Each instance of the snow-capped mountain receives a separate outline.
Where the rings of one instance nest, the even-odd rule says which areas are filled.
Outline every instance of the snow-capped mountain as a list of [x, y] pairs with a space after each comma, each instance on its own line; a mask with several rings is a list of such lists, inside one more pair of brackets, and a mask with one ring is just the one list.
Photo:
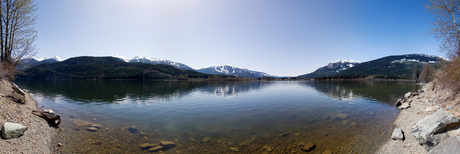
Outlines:
[[217, 75], [231, 75], [239, 77], [253, 78], [268, 77], [275, 77], [273, 76], [262, 72], [254, 71], [247, 69], [237, 67], [230, 65], [221, 65], [219, 66], [211, 66], [199, 69], [196, 71], [203, 73]]
[[353, 67], [358, 64], [360, 64], [360, 62], [358, 61], [347, 59], [348, 60], [344, 60], [336, 61], [332, 62], [327, 65], [316, 70], [314, 72], [303, 75], [297, 76], [300, 78], [313, 78], [327, 76], [334, 75], [349, 68]]
[[397, 55], [389, 56], [370, 61], [364, 62], [359, 64], [354, 67], [341, 72], [336, 75], [379, 75], [394, 76], [398, 76], [408, 78], [414, 77], [414, 71], [419, 70], [426, 64], [430, 64], [433, 66], [438, 67], [437, 64], [439, 62], [446, 61], [442, 57], [422, 54], [408, 54], [406, 55]]
[[116, 55], [112, 55], [112, 57], [119, 58], [125, 61], [126, 62], [134, 63], [136, 62], [154, 64], [159, 64], [170, 65], [179, 69], [184, 70], [194, 70], [194, 69], [186, 65], [181, 63], [175, 62], [168, 60], [160, 59], [151, 57], [137, 56], [133, 58], [130, 58], [122, 56]]
[[60, 57], [56, 56], [52, 58], [38, 58], [31, 56], [27, 57], [26, 57], [20, 60], [20, 64], [16, 67], [18, 68], [16, 69], [23, 70], [27, 68], [42, 64], [47, 63], [53, 63], [62, 61], [62, 59]]

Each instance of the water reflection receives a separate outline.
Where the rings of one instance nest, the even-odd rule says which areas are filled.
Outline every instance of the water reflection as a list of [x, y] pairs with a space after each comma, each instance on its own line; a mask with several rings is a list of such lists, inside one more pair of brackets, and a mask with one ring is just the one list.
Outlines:
[[[74, 100], [85, 103], [93, 102], [108, 103], [122, 103], [123, 101], [144, 102], [150, 100], [166, 100], [179, 99], [190, 94], [191, 92], [196, 91], [213, 95], [225, 97], [232, 97], [242, 93], [258, 90], [275, 84], [278, 82], [261, 82], [257, 81], [237, 82], [205, 82], [175, 81], [167, 82], [143, 80], [129, 80], [125, 81], [109, 80], [19, 80], [15, 82], [21, 87], [28, 89], [32, 89], [34, 93], [45, 93], [50, 97], [61, 98], [57, 96], [63, 96], [68, 99]], [[361, 98], [372, 100], [376, 100], [381, 102], [391, 104], [405, 92], [417, 90], [417, 86], [407, 86], [408, 82], [388, 82], [366, 81], [306, 81], [304, 82], [294, 82], [294, 84], [298, 84], [303, 86], [312, 87], [318, 91], [325, 94], [330, 97], [340, 100], [348, 101]]]
[[49, 97], [61, 98], [57, 96], [63, 96], [69, 99], [85, 103], [95, 102], [106, 103], [120, 103], [124, 101], [136, 101], [144, 102], [150, 100], [166, 100], [179, 99], [190, 94], [192, 91], [198, 91], [218, 96], [231, 97], [241, 93], [246, 93], [272, 84], [272, 82], [258, 82], [254, 81], [242, 82], [207, 82], [173, 81], [169, 82], [142, 80], [125, 80], [121, 81], [115, 80], [18, 80], [16, 82], [20, 87], [33, 90], [34, 93], [46, 93]]
[[[231, 147], [238, 147], [240, 153], [261, 153], [264, 146], [276, 147], [272, 153], [299, 153], [304, 152], [298, 147], [291, 146], [313, 141], [317, 145], [316, 152], [321, 152], [327, 149], [340, 153], [374, 152], [377, 144], [387, 140], [384, 133], [390, 133], [391, 124], [398, 110], [386, 104], [373, 102], [391, 102], [393, 97], [398, 97], [408, 91], [412, 90], [414, 86], [395, 82], [318, 82], [312, 81], [290, 82], [260, 82], [256, 81], [240, 82], [163, 82], [143, 80], [129, 81], [59, 80], [24, 80], [16, 82], [19, 86], [30, 90], [39, 104], [56, 111], [62, 116], [65, 137], [60, 142], [64, 143], [64, 148], [75, 148], [61, 151], [65, 153], [86, 153], [90, 150], [98, 149], [102, 153], [125, 153], [129, 150], [133, 153], [145, 153], [138, 146], [145, 143], [157, 143], [161, 141], [174, 141], [178, 145], [164, 153], [228, 153]], [[86, 121], [99, 125], [103, 128], [96, 132], [86, 131], [87, 126], [77, 126], [79, 121]], [[140, 130], [134, 134], [126, 129], [131, 126]], [[105, 143], [97, 145], [93, 143]]]
[[348, 101], [357, 99], [362, 98], [372, 100], [376, 100], [380, 102], [389, 104], [394, 106], [394, 100], [398, 99], [405, 93], [411, 91], [415, 91], [419, 88], [416, 86], [406, 86], [409, 84], [414, 84], [416, 83], [404, 82], [396, 82], [374, 81], [317, 81], [315, 82], [303, 82], [302, 85], [314, 87], [318, 91], [327, 95], [330, 97], [335, 98], [341, 100]]

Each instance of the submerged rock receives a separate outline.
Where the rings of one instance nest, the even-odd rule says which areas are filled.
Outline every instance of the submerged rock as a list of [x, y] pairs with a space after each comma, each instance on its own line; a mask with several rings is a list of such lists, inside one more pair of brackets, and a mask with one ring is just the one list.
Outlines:
[[262, 149], [268, 152], [269, 152], [273, 151], [272, 147], [268, 146], [263, 146], [263, 148]]
[[171, 141], [162, 141], [159, 143], [163, 146], [175, 146], [175, 143]]
[[304, 144], [301, 149], [306, 152], [308, 152], [314, 149], [316, 146], [314, 143], [306, 143], [308, 144]]
[[154, 143], [144, 143], [139, 146], [142, 150], [146, 150], [159, 145], [160, 144]]
[[230, 150], [234, 152], [238, 152], [240, 150], [236, 147], [230, 147]]
[[207, 143], [211, 141], [211, 138], [209, 137], [204, 137], [203, 139], [202, 137], [202, 142]]
[[4, 123], [2, 127], [1, 134], [2, 138], [7, 139], [17, 138], [23, 135], [24, 133], [28, 128], [27, 126], [24, 126], [20, 124], [16, 123], [11, 123], [7, 122], [5, 123]]
[[134, 134], [138, 132], [140, 130], [136, 127], [138, 126], [133, 125], [132, 126], [128, 126], [127, 130], [131, 133]]
[[348, 119], [349, 115], [344, 113], [338, 113], [336, 116], [336, 118], [342, 119], [346, 120], [344, 119]]
[[332, 154], [332, 151], [329, 149], [328, 149], [324, 151], [323, 150], [322, 154]]
[[391, 138], [394, 140], [400, 140], [404, 141], [405, 137], [404, 139], [404, 134], [401, 128], [396, 128], [393, 132]]
[[102, 126], [97, 124], [93, 124], [90, 126], [98, 129], [102, 129]]
[[150, 152], [157, 152], [163, 149], [164, 147], [160, 145], [157, 145], [153, 147], [148, 150]]
[[89, 127], [85, 130], [92, 132], [97, 132], [99, 130], [97, 128], [93, 127]]
[[443, 109], [439, 109], [432, 115], [426, 117], [418, 122], [417, 123], [412, 129], [412, 133], [414, 137], [418, 140], [420, 144], [429, 150], [441, 142], [442, 138], [432, 136], [436, 133], [443, 131], [448, 131], [448, 129], [452, 128], [460, 124], [458, 118], [447, 111], [447, 110]]

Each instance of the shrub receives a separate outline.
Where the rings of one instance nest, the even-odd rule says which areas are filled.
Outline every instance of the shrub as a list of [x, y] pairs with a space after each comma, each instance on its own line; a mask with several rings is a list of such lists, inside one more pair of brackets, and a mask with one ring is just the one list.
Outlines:
[[456, 91], [460, 90], [460, 58], [455, 58], [446, 65], [438, 77], [440, 82], [444, 87], [449, 88]]
[[15, 66], [9, 63], [7, 63], [3, 62], [2, 64], [1, 62], [0, 69], [0, 79], [8, 78], [10, 79], [14, 78], [14, 76]]
[[422, 68], [421, 72], [418, 78], [420, 82], [427, 83], [433, 81], [434, 77], [434, 68], [433, 66], [429, 64], [425, 64]]

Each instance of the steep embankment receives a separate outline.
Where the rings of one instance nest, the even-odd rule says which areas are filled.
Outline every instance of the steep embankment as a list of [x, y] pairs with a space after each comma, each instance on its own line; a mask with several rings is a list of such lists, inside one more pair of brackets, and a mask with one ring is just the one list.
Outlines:
[[[5, 122], [9, 122], [18, 123], [28, 127], [28, 128], [22, 136], [18, 138], [12, 139], [0, 139], [0, 153], [52, 153], [53, 147], [52, 142], [52, 138], [56, 135], [57, 131], [55, 128], [49, 126], [47, 122], [43, 119], [32, 114], [32, 110], [38, 110], [37, 102], [33, 100], [29, 94], [27, 93], [23, 96], [13, 89], [14, 85], [9, 81], [5, 79], [0, 79], [0, 128]], [[17, 97], [21, 97], [25, 102], [24, 104], [20, 104], [13, 101], [9, 96]]]
[[410, 107], [406, 109], [401, 110], [397, 118], [393, 124], [397, 128], [401, 128], [404, 133], [405, 139], [404, 141], [398, 140], [393, 140], [389, 139], [380, 149], [377, 153], [383, 153], [381, 154], [392, 153], [427, 153], [428, 151], [422, 146], [419, 143], [413, 135], [412, 130], [415, 125], [424, 118], [433, 114], [438, 110], [442, 108], [445, 109], [454, 115], [458, 117], [460, 116], [460, 99], [459, 94], [455, 92], [437, 85], [436, 81], [425, 85], [420, 89], [421, 93], [418, 95], [410, 98], [405, 102], [410, 102]]

